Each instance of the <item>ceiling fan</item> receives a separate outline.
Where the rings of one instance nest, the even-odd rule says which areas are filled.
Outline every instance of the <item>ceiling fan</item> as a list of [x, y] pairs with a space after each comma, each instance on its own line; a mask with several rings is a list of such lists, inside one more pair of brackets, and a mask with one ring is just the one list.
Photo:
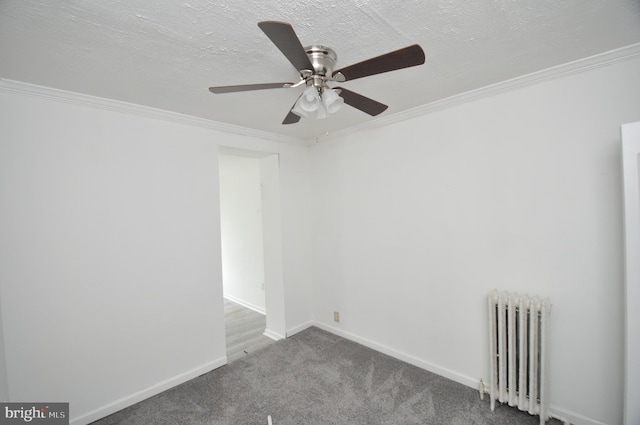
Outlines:
[[291, 82], [269, 83], [210, 87], [210, 91], [217, 94], [278, 88], [293, 88], [302, 86], [306, 87], [289, 111], [282, 124], [296, 124], [302, 116], [306, 117], [325, 118], [328, 114], [336, 111], [345, 103], [374, 117], [386, 110], [388, 106], [367, 97], [341, 87], [330, 87], [328, 82], [344, 82], [368, 76], [424, 64], [425, 54], [421, 47], [416, 44], [375, 57], [334, 71], [334, 66], [338, 60], [334, 50], [326, 46], [314, 45], [303, 47], [293, 28], [289, 23], [276, 21], [262, 21], [257, 24], [261, 29], [299, 72], [300, 80], [295, 83]]

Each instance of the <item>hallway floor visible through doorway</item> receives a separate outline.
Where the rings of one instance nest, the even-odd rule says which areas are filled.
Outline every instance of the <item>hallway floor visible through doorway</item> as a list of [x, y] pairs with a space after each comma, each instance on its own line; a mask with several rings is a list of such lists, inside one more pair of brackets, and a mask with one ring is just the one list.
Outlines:
[[226, 348], [228, 363], [241, 358], [246, 355], [266, 346], [274, 342], [272, 339], [263, 335], [266, 327], [266, 316], [226, 299], [224, 300], [225, 318]]

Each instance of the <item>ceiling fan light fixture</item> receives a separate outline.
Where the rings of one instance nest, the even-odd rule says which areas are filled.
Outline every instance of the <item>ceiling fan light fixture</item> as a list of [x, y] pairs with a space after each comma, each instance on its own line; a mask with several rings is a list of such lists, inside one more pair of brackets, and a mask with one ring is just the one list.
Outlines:
[[337, 112], [342, 106], [345, 100], [333, 89], [325, 88], [321, 93], [321, 102], [320, 106], [317, 110], [315, 118], [319, 119], [323, 119], [327, 118], [331, 114]]
[[340, 110], [344, 103], [344, 100], [338, 93], [335, 89], [327, 89], [323, 91], [321, 98], [322, 102], [326, 109], [328, 114], [332, 114]]
[[321, 102], [318, 109], [315, 114], [314, 118], [319, 119], [324, 119], [328, 117], [328, 112], [326, 107], [324, 103], [322, 102]]
[[316, 87], [312, 86], [308, 86], [296, 102], [292, 110], [296, 114], [303, 117], [308, 118], [312, 117], [314, 112], [317, 111], [321, 104], [320, 96]]
[[321, 90], [312, 85], [306, 88], [293, 107], [292, 112], [299, 116], [307, 118], [324, 119], [328, 117], [328, 115], [336, 112], [341, 108], [344, 103], [344, 99], [338, 95], [338, 92], [333, 89], [326, 88]]

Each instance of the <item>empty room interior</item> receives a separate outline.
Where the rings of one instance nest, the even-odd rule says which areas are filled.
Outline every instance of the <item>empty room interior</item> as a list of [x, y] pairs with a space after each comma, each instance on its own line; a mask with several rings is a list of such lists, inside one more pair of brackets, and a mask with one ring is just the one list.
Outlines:
[[142, 0], [137, 2], [10, 0], [0, 3], [0, 403], [69, 402], [69, 424], [87, 425], [205, 374], [235, 367], [244, 355], [228, 357], [224, 300], [239, 302], [263, 315], [265, 330], [259, 336], [264, 345], [284, 343], [315, 329], [362, 345], [492, 397], [494, 369], [496, 325], [487, 301], [492, 290], [550, 300], [549, 318], [540, 319], [541, 364], [544, 369], [544, 409], [561, 422], [579, 425], [637, 425], [640, 420], [640, 372], [631, 359], [640, 357], [640, 283], [631, 271], [640, 241], [631, 242], [622, 153], [626, 126], [640, 121], [640, 4], [637, 0], [443, 1], [324, 1], [179, 2]]

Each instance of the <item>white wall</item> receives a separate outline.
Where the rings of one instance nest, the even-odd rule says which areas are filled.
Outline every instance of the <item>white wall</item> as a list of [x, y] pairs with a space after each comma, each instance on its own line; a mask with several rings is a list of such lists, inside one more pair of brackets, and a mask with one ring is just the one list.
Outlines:
[[158, 112], [128, 111], [129, 106], [91, 99], [77, 103], [78, 96], [2, 83], [0, 87], [0, 199], [3, 207], [0, 222], [0, 291], [9, 392], [12, 401], [33, 400], [70, 401], [72, 423], [86, 423], [224, 363], [225, 353], [220, 254], [218, 144], [280, 153], [283, 203], [283, 281], [292, 287], [286, 297], [295, 308], [285, 310], [287, 326], [295, 327], [309, 321], [309, 248], [308, 148], [220, 132], [199, 124], [191, 125], [171, 119], [154, 119]]
[[264, 261], [260, 164], [259, 159], [225, 155], [221, 154], [220, 161], [233, 161], [233, 165], [228, 172], [221, 173], [220, 180], [222, 255], [223, 284], [225, 296], [264, 314], [265, 310], [265, 268]]
[[0, 191], [3, 204], [0, 250], [0, 269], [9, 387], [12, 400], [38, 400], [71, 401], [71, 420], [85, 417], [118, 400], [196, 371], [201, 373], [225, 363], [220, 261], [217, 148], [206, 131], [148, 119], [2, 93], [2, 141], [0, 145]]
[[[314, 316], [322, 325], [475, 387], [481, 378], [488, 379], [486, 296], [493, 287], [550, 297], [553, 303], [551, 333], [551, 407], [577, 424], [618, 424], [622, 422], [623, 342], [623, 267], [620, 124], [640, 119], [640, 59], [635, 59], [483, 98], [389, 126], [348, 134], [319, 143], [312, 150], [312, 182], [314, 218]], [[340, 311], [341, 323], [333, 323], [333, 311]]]

